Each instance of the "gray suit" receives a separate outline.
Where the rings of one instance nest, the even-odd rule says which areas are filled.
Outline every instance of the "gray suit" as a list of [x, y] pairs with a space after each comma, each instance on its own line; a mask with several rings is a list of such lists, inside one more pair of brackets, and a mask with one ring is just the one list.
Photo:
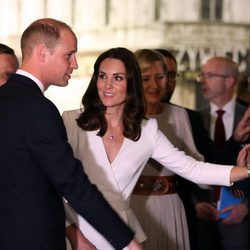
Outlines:
[[[222, 221], [215, 222], [201, 219], [197, 219], [197, 233], [199, 244], [199, 249], [202, 250], [222, 250], [248, 250], [248, 219], [245, 219], [242, 223], [238, 224], [230, 225], [225, 225], [220, 222]], [[234, 130], [248, 108], [236, 102], [235, 108], [235, 116], [234, 120], [233, 129]], [[199, 111], [203, 119], [204, 125], [210, 133], [210, 124], [211, 120], [210, 113], [210, 106], [207, 106], [199, 110]], [[222, 163], [235, 164], [237, 159], [238, 151], [232, 148], [229, 154], [223, 156]], [[199, 192], [197, 197], [199, 201], [203, 201], [212, 202], [213, 191], [203, 190]], [[247, 181], [245, 181], [246, 186], [247, 185]]]

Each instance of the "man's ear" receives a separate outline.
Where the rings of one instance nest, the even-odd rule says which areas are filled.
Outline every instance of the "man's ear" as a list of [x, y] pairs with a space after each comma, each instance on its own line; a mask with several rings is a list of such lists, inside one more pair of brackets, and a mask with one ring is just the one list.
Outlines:
[[41, 43], [37, 45], [36, 48], [36, 54], [37, 58], [40, 62], [44, 62], [46, 58], [46, 56], [49, 52], [48, 48], [47, 47], [44, 43]]
[[236, 84], [236, 80], [233, 76], [229, 76], [226, 78], [226, 82], [225, 80], [227, 88], [233, 88]]

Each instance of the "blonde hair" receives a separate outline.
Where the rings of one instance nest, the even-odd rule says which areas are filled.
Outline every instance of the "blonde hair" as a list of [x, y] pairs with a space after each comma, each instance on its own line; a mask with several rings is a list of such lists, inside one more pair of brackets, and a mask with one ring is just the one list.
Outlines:
[[146, 71], [155, 61], [159, 61], [164, 71], [164, 73], [167, 73], [167, 67], [165, 63], [164, 58], [162, 54], [155, 50], [147, 49], [140, 49], [136, 51], [135, 50], [135, 55], [139, 64], [140, 68], [142, 73]]

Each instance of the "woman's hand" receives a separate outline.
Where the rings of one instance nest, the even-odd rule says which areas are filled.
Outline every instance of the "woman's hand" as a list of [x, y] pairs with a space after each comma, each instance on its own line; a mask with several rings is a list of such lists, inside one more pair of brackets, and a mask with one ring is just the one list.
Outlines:
[[96, 247], [89, 241], [75, 224], [69, 225], [66, 229], [67, 236], [70, 242], [72, 249], [73, 250], [96, 250]]
[[244, 142], [250, 139], [250, 107], [249, 107], [240, 121], [237, 126], [234, 132], [233, 136], [234, 140], [240, 142]]
[[142, 244], [137, 243], [135, 240], [132, 240], [128, 246], [128, 249], [131, 250], [143, 250], [143, 248]]

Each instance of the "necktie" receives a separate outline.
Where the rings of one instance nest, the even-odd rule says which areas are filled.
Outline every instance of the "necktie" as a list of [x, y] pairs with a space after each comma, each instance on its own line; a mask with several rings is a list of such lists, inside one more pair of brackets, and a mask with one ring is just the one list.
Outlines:
[[218, 110], [216, 111], [218, 116], [217, 115], [217, 119], [215, 125], [214, 139], [214, 143], [218, 146], [220, 146], [220, 147], [224, 145], [226, 139], [225, 134], [225, 130], [222, 118], [224, 113], [226, 112], [222, 110]]
[[[225, 133], [225, 129], [222, 118], [225, 111], [221, 110], [217, 110], [217, 119], [215, 125], [214, 138], [214, 142], [216, 146], [221, 147], [224, 145], [226, 138]], [[220, 192], [220, 186], [215, 186], [214, 189], [213, 196], [214, 202], [217, 202], [219, 200]]]

